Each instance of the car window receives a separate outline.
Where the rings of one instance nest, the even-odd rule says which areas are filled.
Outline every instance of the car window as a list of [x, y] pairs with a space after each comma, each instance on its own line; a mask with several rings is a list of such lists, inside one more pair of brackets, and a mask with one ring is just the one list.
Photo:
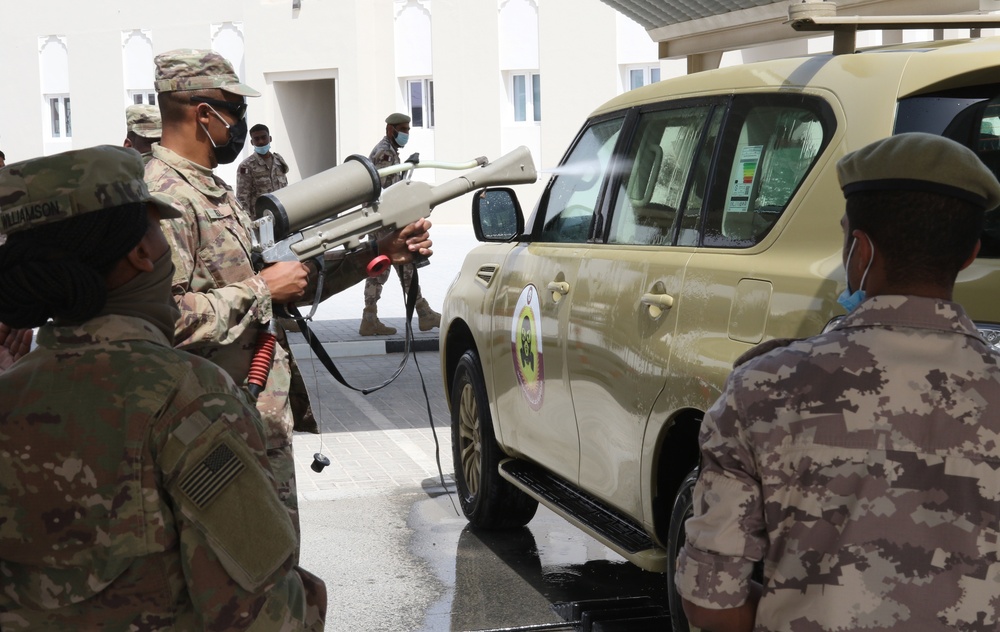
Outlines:
[[535, 241], [578, 243], [587, 241], [593, 220], [598, 199], [624, 119], [622, 117], [594, 123], [584, 131], [579, 141], [557, 171], [544, 196], [541, 209], [544, 213], [540, 231], [535, 237]]
[[[894, 134], [917, 131], [942, 135], [961, 143], [975, 151], [984, 164], [1000, 179], [1000, 97], [996, 96], [1000, 91], [1000, 85], [989, 84], [982, 86], [972, 86], [945, 92], [908, 98], [898, 102]], [[978, 258], [1000, 258], [1000, 208], [987, 212]]]
[[773, 227], [832, 135], [833, 121], [824, 102], [816, 98], [800, 95], [756, 95], [735, 99], [732, 114], [723, 134], [723, 144], [716, 170], [716, 177], [706, 215], [703, 245], [717, 247], [744, 248], [758, 243]]
[[721, 107], [716, 107], [713, 112], [706, 137], [702, 145], [697, 159], [698, 163], [695, 169], [679, 226], [676, 241], [677, 246], [697, 246], [700, 240], [700, 222], [703, 211], [703, 206], [706, 196], [714, 149], [720, 132], [725, 108]]
[[[978, 135], [973, 148], [987, 167], [1000, 179], [1000, 98], [994, 98], [987, 102], [978, 119], [978, 126], [973, 122], [973, 129], [978, 128]], [[981, 246], [978, 257], [989, 258], [1000, 258], [1000, 209], [993, 209], [987, 212], [983, 232], [981, 236]]]
[[[708, 164], [697, 160], [708, 120], [712, 110], [710, 105], [642, 113], [638, 122], [635, 135], [622, 166], [623, 176], [617, 184], [615, 207], [608, 239], [609, 243], [652, 245], [671, 245], [688, 181], [695, 165], [707, 169]], [[707, 153], [711, 157], [711, 149]]]

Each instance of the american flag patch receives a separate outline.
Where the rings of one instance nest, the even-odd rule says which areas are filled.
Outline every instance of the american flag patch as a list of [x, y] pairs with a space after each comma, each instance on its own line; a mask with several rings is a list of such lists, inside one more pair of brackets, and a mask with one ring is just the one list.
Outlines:
[[203, 508], [229, 484], [245, 467], [243, 463], [228, 446], [223, 444], [217, 447], [194, 468], [183, 480], [180, 485], [180, 489], [186, 494], [197, 507]]

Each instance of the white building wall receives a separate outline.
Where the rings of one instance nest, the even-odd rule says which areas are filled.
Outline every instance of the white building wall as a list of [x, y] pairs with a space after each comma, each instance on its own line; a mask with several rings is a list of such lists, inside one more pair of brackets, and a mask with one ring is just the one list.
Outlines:
[[[129, 90], [149, 81], [150, 65], [142, 59], [175, 48], [215, 48], [235, 62], [243, 80], [263, 94], [250, 102], [248, 125], [262, 122], [270, 127], [274, 148], [289, 161], [291, 182], [341, 162], [348, 154], [367, 154], [384, 133], [386, 114], [406, 110], [405, 78], [425, 75], [435, 82], [435, 128], [414, 130], [404, 154], [419, 150], [423, 159], [463, 160], [484, 154], [492, 159], [522, 143], [530, 146], [539, 169], [555, 167], [589, 112], [621, 90], [621, 67], [631, 63], [657, 64], [655, 43], [635, 35], [636, 27], [598, 0], [302, 0], [297, 10], [289, 0], [175, 0], [168, 6], [122, 0], [37, 0], [31, 3], [7, 3], [0, 26], [4, 55], [0, 75], [0, 147], [12, 162], [62, 150], [105, 143], [120, 144], [125, 137], [124, 112]], [[503, 70], [536, 70], [541, 76], [541, 122], [514, 125]], [[48, 110], [43, 101], [42, 76], [51, 84], [59, 82], [71, 94], [73, 138], [55, 141], [46, 136]], [[40, 38], [60, 36], [67, 50], [65, 77], [41, 72]], [[469, 198], [439, 207], [433, 219], [440, 223], [468, 223]], [[540, 183], [521, 192], [522, 203], [530, 210], [548, 175], [542, 174]], [[439, 182], [456, 177], [452, 171], [422, 173], [420, 178]], [[220, 175], [233, 185], [235, 165], [218, 169]]]

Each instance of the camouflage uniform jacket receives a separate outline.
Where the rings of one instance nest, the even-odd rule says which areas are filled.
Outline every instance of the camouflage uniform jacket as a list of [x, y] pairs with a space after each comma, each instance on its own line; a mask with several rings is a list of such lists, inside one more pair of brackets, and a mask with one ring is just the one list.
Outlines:
[[[401, 164], [397, 148], [393, 144], [387, 135], [381, 139], [375, 146], [370, 153], [369, 158], [377, 169]], [[403, 179], [403, 173], [386, 176], [380, 179], [383, 190]]]
[[162, 332], [143, 319], [108, 314], [74, 327], [43, 326], [37, 335], [38, 347], [0, 377], [0, 626], [4, 630], [245, 630], [253, 623], [265, 630], [322, 629], [321, 614], [309, 599], [314, 580], [293, 570], [291, 556], [296, 540], [290, 519], [278, 499], [266, 457], [260, 420], [236, 385], [211, 362], [172, 348]]
[[[183, 218], [163, 221], [162, 226], [170, 244], [176, 269], [173, 284], [174, 296], [181, 313], [175, 334], [175, 345], [211, 360], [227, 371], [238, 384], [245, 385], [258, 334], [273, 317], [270, 293], [263, 279], [256, 275], [251, 260], [251, 221], [238, 204], [230, 188], [210, 170], [185, 159], [159, 144], [153, 147], [153, 158], [146, 166], [146, 182], [151, 192], [168, 194], [185, 214]], [[278, 344], [265, 388], [256, 401], [265, 424], [269, 449], [290, 445], [294, 422], [289, 397], [293, 374], [288, 352], [283, 344]], [[311, 419], [307, 404], [299, 419]], [[314, 426], [298, 429], [316, 431]], [[283, 331], [278, 339], [284, 341]]]
[[247, 213], [256, 218], [254, 202], [260, 196], [285, 187], [288, 183], [287, 178], [288, 166], [284, 159], [275, 152], [271, 152], [272, 158], [270, 168], [264, 157], [254, 152], [240, 163], [237, 173], [237, 181], [236, 192], [238, 201]]
[[687, 542], [678, 559], [677, 582], [681, 596], [704, 608], [733, 608], [745, 602], [753, 561], [764, 559], [764, 590], [757, 612], [755, 630], [825, 631], [830, 630], [997, 630], [1000, 625], [1000, 476], [1000, 356], [985, 344], [959, 304], [909, 296], [878, 296], [863, 303], [828, 333], [797, 342], [752, 359], [732, 372], [723, 394], [704, 418], [700, 475], [694, 491], [694, 515], [686, 524]]
[[[397, 149], [386, 135], [377, 143], [369, 154], [369, 158], [376, 169], [397, 165], [401, 162]], [[400, 173], [386, 176], [381, 178], [381, 185], [383, 189], [387, 188], [403, 179], [404, 174]], [[366, 283], [366, 304], [369, 299], [369, 287], [376, 283], [380, 286], [388, 279], [388, 269], [382, 275]], [[388, 227], [384, 227], [374, 232], [371, 236], [372, 239], [380, 239], [391, 233], [392, 229]], [[382, 293], [379, 288], [378, 293]]]

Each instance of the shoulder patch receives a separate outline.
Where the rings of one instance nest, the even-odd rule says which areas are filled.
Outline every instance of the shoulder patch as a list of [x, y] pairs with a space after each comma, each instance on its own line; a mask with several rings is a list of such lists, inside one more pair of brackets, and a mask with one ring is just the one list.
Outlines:
[[776, 338], [759, 344], [746, 351], [734, 361], [733, 368], [736, 368], [755, 358], [765, 354], [775, 349], [787, 346], [794, 342], [802, 339], [799, 338]]
[[180, 488], [196, 507], [203, 508], [234, 480], [245, 468], [244, 463], [226, 444], [220, 444], [184, 477], [180, 484]]

